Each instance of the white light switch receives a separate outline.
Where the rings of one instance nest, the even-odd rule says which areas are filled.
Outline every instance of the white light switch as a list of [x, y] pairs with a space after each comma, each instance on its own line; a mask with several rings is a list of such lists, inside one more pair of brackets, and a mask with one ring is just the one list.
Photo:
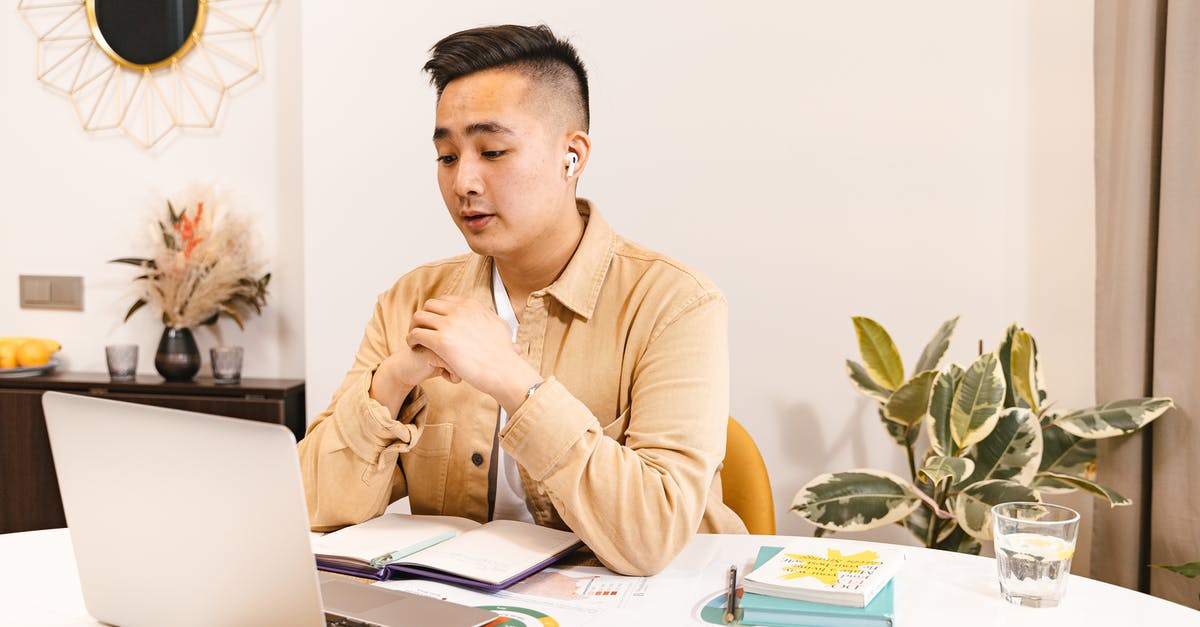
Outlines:
[[51, 283], [47, 278], [41, 277], [22, 277], [21, 292], [21, 297], [22, 303], [35, 304], [45, 304], [50, 301]]
[[31, 309], [83, 310], [83, 284], [82, 277], [74, 276], [48, 276], [20, 275], [19, 279], [20, 287], [20, 308]]

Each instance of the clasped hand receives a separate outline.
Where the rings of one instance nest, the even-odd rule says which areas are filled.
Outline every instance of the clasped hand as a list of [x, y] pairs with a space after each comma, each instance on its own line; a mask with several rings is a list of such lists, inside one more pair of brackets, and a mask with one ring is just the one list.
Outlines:
[[520, 405], [523, 390], [543, 379], [520, 355], [520, 347], [512, 342], [510, 329], [504, 321], [478, 301], [459, 296], [443, 296], [426, 301], [421, 309], [414, 313], [406, 341], [417, 360], [424, 360], [423, 377], [441, 376], [452, 383], [465, 382], [497, 399], [510, 412]]

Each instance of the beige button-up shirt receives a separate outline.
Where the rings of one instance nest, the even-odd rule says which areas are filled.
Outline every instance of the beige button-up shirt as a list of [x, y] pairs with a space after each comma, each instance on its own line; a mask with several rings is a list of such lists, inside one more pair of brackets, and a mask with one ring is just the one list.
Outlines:
[[547, 379], [498, 432], [498, 402], [468, 385], [430, 378], [412, 391], [393, 421], [389, 410], [368, 396], [373, 372], [387, 356], [404, 345], [412, 314], [429, 298], [450, 294], [474, 298], [494, 309], [491, 287], [492, 258], [469, 254], [421, 266], [400, 279], [378, 299], [354, 363], [329, 405], [311, 424], [299, 450], [312, 529], [329, 530], [379, 516], [390, 502], [408, 494], [413, 513], [457, 515], [483, 522], [489, 518], [494, 497], [497, 444], [518, 463], [530, 511], [538, 524], [573, 530], [610, 569], [623, 574], [652, 575], [669, 563], [696, 532], [745, 533], [740, 518], [723, 504], [718, 468], [724, 458], [729, 396], [726, 302], [716, 287], [701, 275], [666, 257], [619, 238], [587, 201], [579, 200], [578, 206], [588, 225], [574, 255], [556, 282], [529, 295], [516, 336], [524, 358]]

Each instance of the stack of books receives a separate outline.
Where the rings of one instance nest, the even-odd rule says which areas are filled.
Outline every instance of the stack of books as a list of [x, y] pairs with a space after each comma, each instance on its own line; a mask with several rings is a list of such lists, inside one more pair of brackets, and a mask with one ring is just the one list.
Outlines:
[[797, 540], [785, 547], [761, 547], [753, 570], [745, 576], [740, 604], [741, 623], [769, 627], [789, 627], [810, 625], [826, 627], [891, 627], [894, 622], [894, 577], [906, 558], [902, 550], [869, 545], [851, 548], [844, 544], [837, 545], [817, 539], [806, 538]]

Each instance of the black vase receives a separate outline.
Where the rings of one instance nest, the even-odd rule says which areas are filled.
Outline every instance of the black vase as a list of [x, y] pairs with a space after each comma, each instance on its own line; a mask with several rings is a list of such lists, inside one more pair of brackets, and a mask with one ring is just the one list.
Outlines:
[[190, 381], [200, 369], [201, 363], [200, 354], [192, 333], [189, 328], [179, 328], [167, 327], [162, 334], [155, 358], [155, 365], [158, 372], [168, 381]]

